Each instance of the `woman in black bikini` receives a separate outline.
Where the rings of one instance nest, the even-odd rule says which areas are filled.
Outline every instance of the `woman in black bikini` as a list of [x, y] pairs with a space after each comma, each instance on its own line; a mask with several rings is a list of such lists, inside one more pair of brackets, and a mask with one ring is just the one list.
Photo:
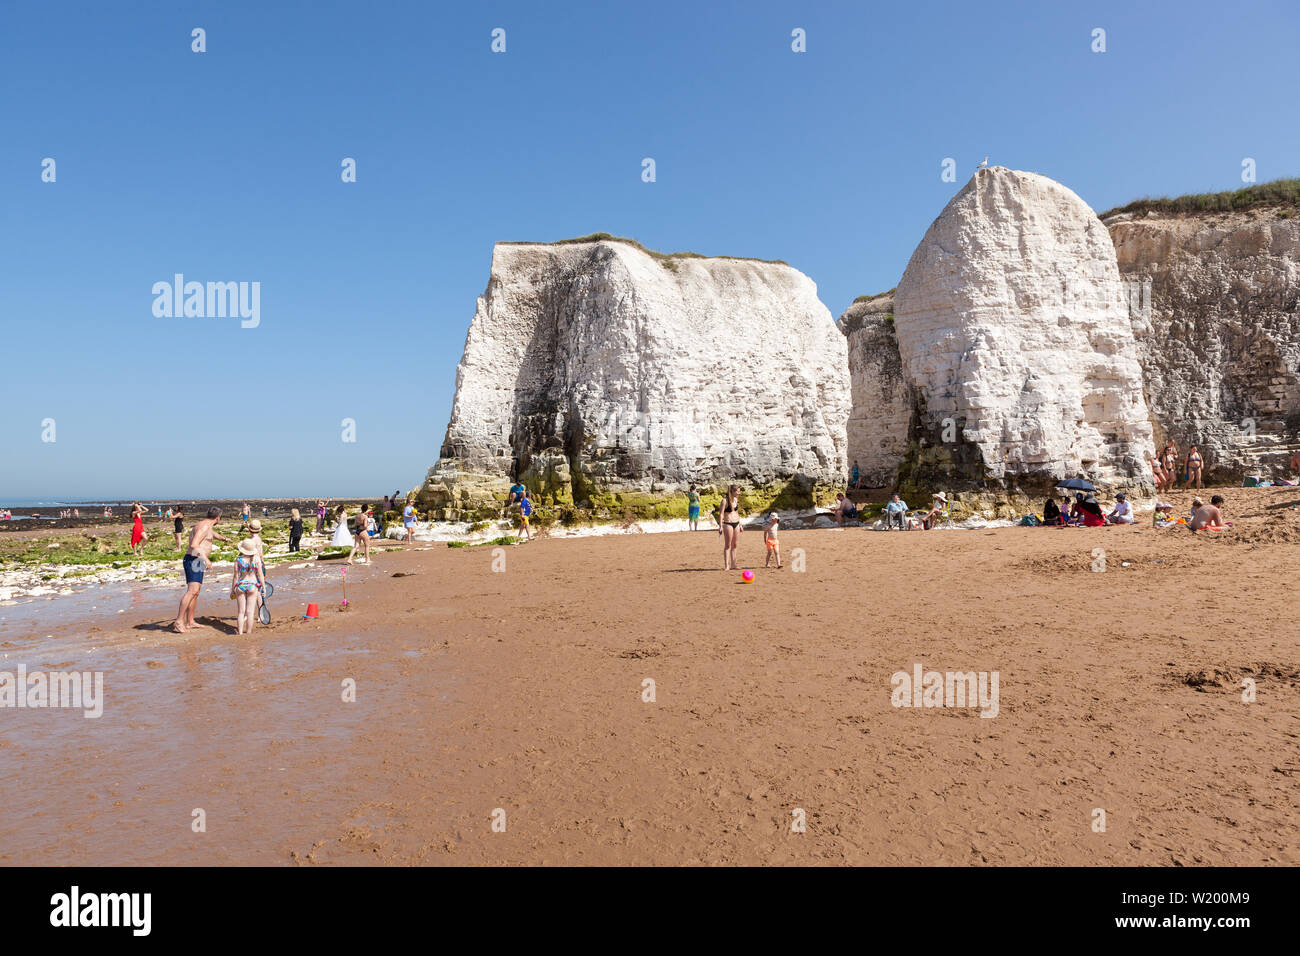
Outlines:
[[723, 554], [724, 570], [736, 570], [736, 550], [741, 527], [738, 505], [740, 489], [738, 485], [731, 484], [721, 503], [721, 518], [719, 532], [723, 539]]

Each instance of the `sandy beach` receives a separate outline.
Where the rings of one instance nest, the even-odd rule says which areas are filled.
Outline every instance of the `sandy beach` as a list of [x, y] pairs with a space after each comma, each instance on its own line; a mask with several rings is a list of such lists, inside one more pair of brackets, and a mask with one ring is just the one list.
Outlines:
[[[78, 710], [8, 709], [0, 729], [0, 772], [9, 783], [0, 820], [0, 860], [7, 864], [1297, 864], [1291, 825], [1300, 804], [1300, 664], [1286, 575], [1300, 547], [1300, 489], [1226, 489], [1232, 529], [1215, 536], [1143, 526], [1090, 529], [1006, 528], [925, 533], [808, 530], [782, 533], [785, 570], [764, 570], [761, 533], [743, 533], [739, 553], [755, 582], [722, 572], [716, 531], [542, 540], [511, 548], [396, 547], [347, 575], [348, 610], [340, 610], [342, 569], [319, 565], [275, 572], [274, 624], [237, 638], [225, 574], [205, 586], [198, 619], [210, 627], [181, 637], [166, 633], [180, 587], [140, 583], [74, 613], [48, 608], [0, 620], [0, 669], [104, 671], [104, 716], [88, 720]], [[997, 716], [968, 707], [892, 707], [891, 674], [924, 670], [999, 672]], [[301, 619], [307, 600], [320, 603], [319, 620]], [[1244, 679], [1255, 682], [1256, 700], [1243, 702]], [[347, 680], [356, 681], [355, 703], [342, 700]], [[1181, 513], [1190, 494], [1171, 495]], [[191, 829], [198, 808], [207, 831]]]

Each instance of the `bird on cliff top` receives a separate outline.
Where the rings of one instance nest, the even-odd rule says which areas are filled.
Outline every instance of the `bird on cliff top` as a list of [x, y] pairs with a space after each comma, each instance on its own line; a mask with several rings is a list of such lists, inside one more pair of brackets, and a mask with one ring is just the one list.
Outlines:
[[983, 169], [987, 167], [988, 163], [988, 156], [986, 156], [982, 162], [978, 164], [977, 169]]

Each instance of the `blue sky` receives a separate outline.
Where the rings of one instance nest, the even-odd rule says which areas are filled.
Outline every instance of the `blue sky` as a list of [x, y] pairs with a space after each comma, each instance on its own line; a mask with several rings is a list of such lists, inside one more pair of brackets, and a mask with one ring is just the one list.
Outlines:
[[[893, 287], [924, 230], [981, 159], [1059, 179], [1099, 211], [1141, 196], [1240, 188], [1242, 158], [1254, 158], [1259, 181], [1300, 174], [1295, 68], [1300, 6], [1290, 2], [1074, 3], [643, 3], [189, 2], [69, 3], [8, 0], [0, 9], [0, 302], [6, 354], [0, 382], [0, 498], [377, 494], [416, 486], [437, 456], [453, 398], [455, 369], [496, 240], [551, 240], [600, 231], [636, 237], [651, 248], [784, 259], [810, 276], [835, 316], [861, 294]], [[152, 286], [180, 271], [190, 280], [261, 282], [261, 322], [154, 316]], [[340, 182], [342, 158], [356, 158], [357, 183]], [[642, 158], [656, 159], [657, 182], [641, 182]], [[943, 158], [957, 160], [957, 183], [940, 180]], [[491, 31], [506, 29], [506, 53], [491, 53]], [[791, 52], [792, 29], [806, 30], [807, 53]], [[206, 53], [191, 52], [192, 28], [206, 30]], [[56, 160], [56, 183], [41, 182], [43, 158]], [[1106, 29], [1106, 53], [1090, 51], [1096, 27]], [[356, 442], [341, 441], [343, 418], [356, 421]], [[41, 441], [45, 418], [55, 420], [55, 442]]]

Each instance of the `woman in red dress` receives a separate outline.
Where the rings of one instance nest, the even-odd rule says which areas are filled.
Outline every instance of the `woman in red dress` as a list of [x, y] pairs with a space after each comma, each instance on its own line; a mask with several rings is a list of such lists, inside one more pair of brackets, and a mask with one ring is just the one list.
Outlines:
[[131, 549], [134, 554], [139, 554], [146, 536], [143, 526], [143, 514], [144, 510], [142, 504], [134, 503], [132, 509], [132, 520]]

